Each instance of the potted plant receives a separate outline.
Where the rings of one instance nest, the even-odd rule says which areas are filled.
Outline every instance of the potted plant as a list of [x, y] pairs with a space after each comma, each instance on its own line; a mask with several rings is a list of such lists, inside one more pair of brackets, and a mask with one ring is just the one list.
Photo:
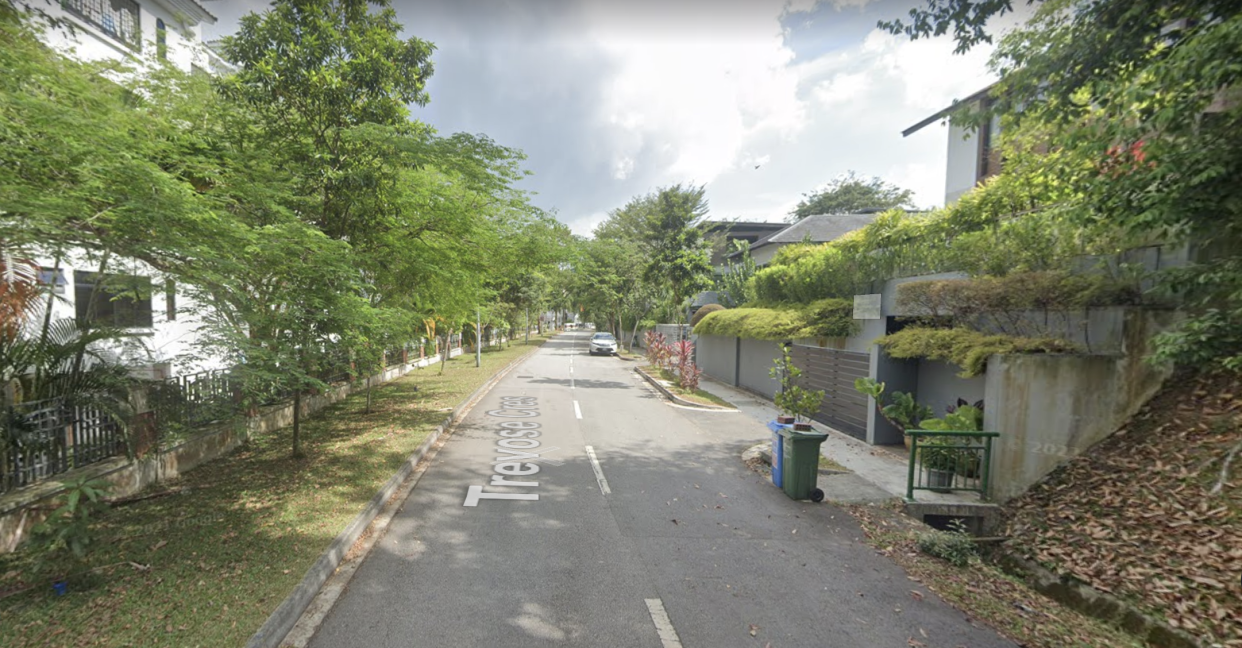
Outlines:
[[780, 392], [774, 397], [774, 401], [784, 416], [778, 417], [778, 423], [792, 422], [796, 431], [810, 431], [812, 427], [810, 421], [812, 416], [818, 411], [824, 397], [825, 392], [821, 390], [808, 390], [795, 383], [803, 372], [792, 363], [789, 347], [785, 345], [782, 357], [774, 360], [774, 365], [770, 370], [770, 375], [780, 381], [781, 387]]
[[885, 402], [885, 383], [877, 381], [871, 378], [860, 378], [855, 380], [855, 389], [861, 393], [871, 397], [875, 400], [877, 409], [881, 415], [899, 430], [903, 435], [906, 448], [910, 448], [910, 440], [908, 436], [904, 436], [907, 430], [919, 428], [923, 419], [931, 416], [932, 408], [917, 403], [912, 394], [896, 391], [891, 393]]
[[[970, 406], [964, 399], [959, 399], [955, 405], [951, 405], [946, 408], [946, 416], [939, 419], [927, 419], [921, 422], [922, 429], [938, 431], [955, 431], [976, 432], [982, 430], [983, 420], [983, 402], [979, 401]], [[956, 473], [968, 478], [975, 478], [979, 476], [980, 458], [977, 452], [959, 450], [956, 454]], [[954, 445], [960, 445], [958, 441], [945, 441]]]
[[961, 453], [955, 444], [942, 437], [932, 437], [921, 443], [919, 456], [921, 464], [928, 472], [927, 486], [931, 490], [938, 492], [946, 492], [951, 489], [958, 466]]

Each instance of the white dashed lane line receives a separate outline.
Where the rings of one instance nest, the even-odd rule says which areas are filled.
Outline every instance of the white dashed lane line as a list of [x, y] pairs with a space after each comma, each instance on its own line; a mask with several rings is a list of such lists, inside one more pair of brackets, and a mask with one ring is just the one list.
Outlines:
[[578, 420], [583, 418], [580, 406], [578, 400], [573, 400], [575, 415]]
[[611, 491], [607, 481], [603, 474], [601, 465], [600, 465], [592, 446], [588, 445], [585, 449], [598, 482], [600, 488], [603, 495], [609, 495]]
[[660, 639], [664, 648], [681, 648], [682, 645], [660, 598], [644, 599]]

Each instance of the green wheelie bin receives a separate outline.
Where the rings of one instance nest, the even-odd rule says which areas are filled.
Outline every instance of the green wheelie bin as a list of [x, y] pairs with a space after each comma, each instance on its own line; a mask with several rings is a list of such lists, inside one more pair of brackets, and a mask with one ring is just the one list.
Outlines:
[[796, 500], [809, 499], [815, 503], [824, 500], [824, 492], [817, 487], [818, 468], [820, 455], [819, 448], [828, 435], [823, 433], [802, 431], [786, 428], [778, 432], [783, 438], [783, 463], [782, 488], [789, 497]]

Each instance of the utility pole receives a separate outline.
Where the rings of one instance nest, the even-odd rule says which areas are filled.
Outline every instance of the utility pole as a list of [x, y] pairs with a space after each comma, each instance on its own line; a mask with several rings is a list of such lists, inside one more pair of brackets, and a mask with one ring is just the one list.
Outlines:
[[476, 308], [476, 367], [481, 367], [481, 344], [482, 340], [481, 329], [481, 312], [479, 308]]

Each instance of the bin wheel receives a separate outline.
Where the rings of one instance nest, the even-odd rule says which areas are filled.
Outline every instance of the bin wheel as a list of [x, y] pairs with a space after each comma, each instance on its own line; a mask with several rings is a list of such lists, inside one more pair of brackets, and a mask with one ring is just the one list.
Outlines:
[[816, 488], [811, 491], [809, 497], [811, 501], [817, 503], [823, 501], [825, 494], [823, 490]]

